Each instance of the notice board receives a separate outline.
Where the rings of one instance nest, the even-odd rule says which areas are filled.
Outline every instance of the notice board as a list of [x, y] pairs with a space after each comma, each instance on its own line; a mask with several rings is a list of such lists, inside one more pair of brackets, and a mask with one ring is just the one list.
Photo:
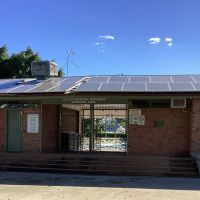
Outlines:
[[130, 109], [129, 112], [129, 124], [138, 125], [142, 126], [145, 125], [145, 116], [143, 115], [141, 115], [141, 109]]
[[27, 132], [30, 133], [39, 133], [39, 114], [28, 114], [27, 121]]

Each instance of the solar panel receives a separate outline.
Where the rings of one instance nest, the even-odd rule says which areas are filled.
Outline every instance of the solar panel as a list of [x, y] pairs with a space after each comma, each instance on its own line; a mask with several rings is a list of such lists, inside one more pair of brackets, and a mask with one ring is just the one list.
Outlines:
[[101, 83], [83, 83], [75, 90], [79, 92], [80, 92], [84, 91], [82, 92], [87, 92], [98, 91], [99, 86], [100, 88]]
[[170, 91], [170, 89], [168, 85], [168, 83], [148, 83], [146, 84], [147, 86], [147, 91], [149, 92], [150, 91], [155, 92], [153, 91], [157, 92], [156, 91], [162, 92], [166, 91]]
[[164, 83], [168, 82], [166, 83], [171, 82], [172, 82], [171, 78], [169, 77], [171, 76], [151, 76], [151, 82], [159, 82], [161, 83], [166, 82]]
[[130, 76], [130, 82], [149, 82], [149, 77], [147, 76]]
[[88, 83], [93, 82], [98, 82], [99, 83], [103, 82], [107, 82], [109, 78], [109, 76], [93, 76], [95, 77], [91, 77], [88, 81]]
[[194, 75], [192, 76], [193, 78], [196, 82], [200, 82], [200, 75]]
[[188, 76], [179, 75], [175, 76], [171, 76], [174, 83], [175, 81], [175, 83], [178, 82], [194, 82], [194, 81], [191, 76]]
[[55, 86], [57, 85], [55, 84], [58, 84], [62, 81], [66, 79], [67, 78], [51, 78], [53, 79], [49, 79], [42, 82], [41, 85], [37, 86], [34, 87], [28, 90], [26, 90], [26, 92], [31, 93], [40, 93], [44, 92], [49, 89]]
[[84, 77], [69, 77], [68, 79], [62, 80], [63, 81], [59, 83], [59, 84], [52, 87], [47, 90], [49, 92], [64, 92], [77, 84], [75, 83], [79, 81]]
[[169, 83], [170, 87], [172, 91], [195, 91], [195, 90], [191, 83]]
[[26, 91], [31, 89], [32, 88], [33, 88], [38, 85], [42, 83], [44, 80], [32, 80], [25, 82], [21, 84], [17, 85], [11, 89], [6, 92], [13, 93], [24, 93]]
[[102, 84], [99, 90], [100, 91], [102, 92], [103, 91], [117, 92], [121, 92], [122, 90], [122, 85], [124, 84], [120, 83], [102, 83]]
[[109, 80], [110, 83], [120, 83], [129, 82], [129, 77], [127, 76], [111, 76]]
[[[69, 77], [67, 80], [67, 82], [74, 82], [72, 83], [77, 82], [87, 77], [81, 76], [76, 76], [74, 77]], [[65, 77], [65, 79], [66, 79], [66, 78]]]
[[0, 79], [0, 84], [5, 83], [11, 80], [12, 79]]
[[200, 91], [200, 83], [193, 83], [193, 84], [197, 91]]
[[145, 83], [125, 83], [123, 89], [124, 92], [136, 92], [134, 91], [138, 92], [142, 92], [146, 91]]
[[5, 82], [2, 82], [0, 85], [0, 92], [3, 93], [12, 89], [16, 87], [17, 87], [18, 82], [23, 80], [17, 79], [11, 79]]

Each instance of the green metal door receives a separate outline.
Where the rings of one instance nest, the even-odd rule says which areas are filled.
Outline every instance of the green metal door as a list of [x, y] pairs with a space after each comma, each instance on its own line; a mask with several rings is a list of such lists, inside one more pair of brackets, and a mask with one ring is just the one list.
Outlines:
[[7, 143], [7, 150], [11, 152], [18, 152], [22, 151], [22, 144], [23, 138], [22, 133], [23, 135], [22, 128], [22, 111], [18, 110], [9, 110], [8, 113], [7, 118], [8, 116], [7, 125], [7, 136], [8, 134]]

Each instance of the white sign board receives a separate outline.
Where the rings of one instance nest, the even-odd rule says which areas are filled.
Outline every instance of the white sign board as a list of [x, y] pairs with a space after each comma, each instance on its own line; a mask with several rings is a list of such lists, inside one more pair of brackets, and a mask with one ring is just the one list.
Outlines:
[[139, 116], [138, 117], [138, 125], [145, 125], [145, 116], [143, 115]]
[[27, 125], [27, 132], [30, 133], [39, 133], [39, 114], [28, 114]]
[[129, 124], [140, 125], [145, 125], [145, 116], [143, 115], [141, 115], [141, 109], [130, 109], [129, 112]]
[[133, 115], [129, 116], [129, 124], [133, 124], [137, 125], [138, 123], [138, 117]]
[[141, 109], [130, 109], [129, 111], [129, 115], [131, 115], [132, 117], [132, 115], [136, 116], [140, 116], [141, 114]]

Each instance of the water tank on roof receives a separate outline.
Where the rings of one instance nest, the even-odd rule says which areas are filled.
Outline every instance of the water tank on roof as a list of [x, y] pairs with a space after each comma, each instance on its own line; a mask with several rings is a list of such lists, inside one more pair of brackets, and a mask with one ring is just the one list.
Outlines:
[[58, 71], [57, 64], [55, 62], [49, 61], [33, 61], [31, 64], [31, 69], [32, 75], [33, 77], [42, 78], [46, 78], [58, 76]]

